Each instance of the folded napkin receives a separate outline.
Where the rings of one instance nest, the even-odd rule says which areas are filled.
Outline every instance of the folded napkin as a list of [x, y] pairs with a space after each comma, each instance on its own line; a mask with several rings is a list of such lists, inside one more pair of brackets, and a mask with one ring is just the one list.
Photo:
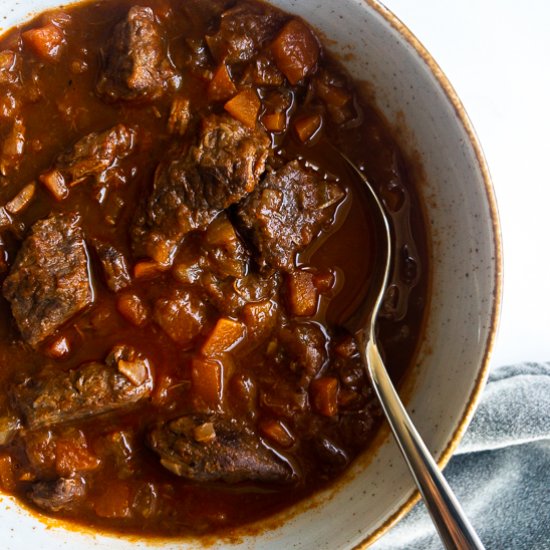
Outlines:
[[[501, 367], [493, 370], [474, 417], [457, 451], [443, 472], [487, 550], [550, 550], [550, 363], [538, 364], [526, 363], [521, 365]], [[439, 550], [443, 548], [424, 506], [420, 501], [401, 522], [372, 546], [372, 550]]]

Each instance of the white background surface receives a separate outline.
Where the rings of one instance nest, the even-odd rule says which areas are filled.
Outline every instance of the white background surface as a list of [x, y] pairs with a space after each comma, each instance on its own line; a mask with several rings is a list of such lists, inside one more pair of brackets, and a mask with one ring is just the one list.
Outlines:
[[444, 71], [460, 97], [473, 123], [485, 153], [492, 176], [499, 207], [504, 248], [504, 296], [500, 327], [492, 361], [493, 366], [518, 362], [550, 360], [550, 31], [550, 0], [528, 0], [521, 2], [510, 0], [382, 0], [409, 28], [424, 45]]

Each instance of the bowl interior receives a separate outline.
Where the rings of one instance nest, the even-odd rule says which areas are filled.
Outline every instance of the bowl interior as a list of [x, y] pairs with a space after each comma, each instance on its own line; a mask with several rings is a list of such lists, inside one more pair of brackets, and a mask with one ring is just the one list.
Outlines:
[[[343, 0], [336, 2], [309, 0], [271, 0], [273, 4], [302, 16], [330, 40], [330, 47], [341, 59], [353, 76], [370, 84], [377, 106], [393, 126], [403, 150], [423, 168], [420, 191], [425, 206], [432, 259], [431, 292], [425, 336], [411, 379], [408, 408], [428, 446], [437, 458], [445, 458], [456, 444], [470, 417], [478, 394], [485, 380], [491, 344], [494, 337], [500, 292], [500, 248], [495, 204], [483, 158], [468, 122], [450, 88], [407, 31], [381, 5], [361, 0]], [[256, 537], [244, 537], [233, 543], [243, 548], [273, 549], [278, 548], [346, 548], [374, 538], [387, 523], [397, 517], [413, 493], [413, 484], [396, 446], [387, 433], [374, 453], [357, 461], [342, 483], [333, 490], [316, 496], [310, 506]], [[157, 545], [166, 548], [194, 548], [195, 544], [142, 542], [55, 528], [30, 515], [5, 496], [0, 503], [0, 537], [6, 550], [29, 548], [40, 538], [40, 549], [75, 548], [149, 548]], [[54, 0], [19, 0], [1, 5], [0, 14], [5, 29], [25, 20], [29, 15], [60, 4]]]

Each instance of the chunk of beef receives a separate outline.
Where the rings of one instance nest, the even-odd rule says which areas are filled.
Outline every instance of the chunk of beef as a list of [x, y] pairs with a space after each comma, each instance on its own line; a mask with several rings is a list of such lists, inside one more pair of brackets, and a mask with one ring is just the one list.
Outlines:
[[61, 478], [51, 481], [42, 481], [34, 483], [31, 488], [28, 495], [29, 499], [37, 506], [42, 509], [53, 512], [58, 512], [62, 510], [70, 510], [76, 504], [84, 498], [86, 494], [86, 485], [83, 477], [72, 477], [70, 478]]
[[295, 373], [300, 377], [300, 387], [306, 387], [322, 368], [327, 360], [326, 339], [320, 327], [316, 324], [312, 322], [306, 322], [302, 323], [294, 322], [282, 328], [279, 332], [278, 338], [281, 345], [279, 352], [281, 362], [285, 364]]
[[93, 240], [93, 246], [102, 265], [105, 281], [110, 290], [117, 292], [128, 286], [131, 280], [126, 259], [122, 253], [110, 244], [97, 240]]
[[72, 150], [61, 155], [57, 160], [54, 169], [41, 176], [42, 181], [46, 184], [53, 179], [65, 187], [75, 185], [89, 178], [99, 183], [107, 183], [113, 171], [121, 160], [131, 154], [135, 146], [135, 131], [119, 123], [115, 127], [100, 133], [91, 133], [81, 139], [74, 145]]
[[[198, 482], [223, 481], [229, 483], [245, 481], [256, 481], [286, 483], [292, 480], [293, 473], [289, 465], [273, 452], [263, 445], [262, 441], [247, 427], [232, 419], [216, 416], [185, 416], [158, 426], [150, 433], [149, 442], [153, 450], [160, 456], [162, 465], [175, 474]], [[204, 429], [207, 424], [212, 424], [211, 429]], [[202, 437], [207, 431], [209, 438]]]
[[209, 48], [213, 56], [218, 62], [224, 59], [229, 63], [233, 63], [249, 61], [258, 51], [265, 44], [273, 38], [284, 20], [284, 15], [262, 4], [240, 2], [238, 5], [226, 11], [221, 15], [219, 29], [215, 34], [206, 37]]
[[211, 115], [204, 119], [198, 141], [187, 153], [172, 154], [157, 170], [152, 191], [132, 230], [133, 245], [136, 255], [150, 257], [161, 264], [170, 263], [176, 248], [188, 232], [206, 227], [222, 210], [239, 201], [253, 190], [264, 170], [270, 143], [264, 131], [259, 128], [251, 130], [229, 116]]
[[105, 364], [96, 362], [85, 363], [77, 369], [66, 372], [59, 372], [52, 368], [46, 368], [37, 376], [27, 379], [23, 383], [10, 388], [11, 398], [14, 408], [22, 414], [28, 428], [32, 429], [59, 424], [105, 413], [131, 405], [150, 395], [153, 385], [151, 369], [148, 361], [132, 348], [128, 346], [116, 346], [107, 358]]
[[285, 269], [293, 268], [295, 254], [307, 246], [326, 223], [331, 221], [336, 205], [344, 196], [344, 192], [336, 182], [326, 181], [314, 171], [304, 168], [296, 161], [292, 161], [276, 171], [270, 172], [248, 197], [241, 203], [237, 215], [242, 226], [258, 252], [258, 264], [263, 268], [267, 267]]
[[74, 214], [53, 214], [47, 218], [34, 223], [30, 234], [23, 243], [9, 274], [4, 283], [3, 290], [4, 295], [11, 304], [12, 312], [23, 338], [33, 346], [37, 345], [72, 317], [90, 304], [93, 298], [89, 277], [87, 253], [78, 216]]
[[153, 11], [150, 7], [134, 6], [129, 11], [124, 20], [118, 23], [106, 48], [104, 68], [97, 84], [97, 90], [100, 95], [111, 101], [121, 100], [132, 101], [152, 100], [161, 96], [168, 90], [178, 87], [180, 80], [167, 54], [167, 48], [160, 25], [156, 21]]

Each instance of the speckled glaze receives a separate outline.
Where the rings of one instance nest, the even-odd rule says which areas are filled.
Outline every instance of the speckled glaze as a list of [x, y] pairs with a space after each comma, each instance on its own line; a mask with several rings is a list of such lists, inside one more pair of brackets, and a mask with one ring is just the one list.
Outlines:
[[[469, 121], [451, 86], [429, 55], [406, 28], [386, 8], [372, 0], [272, 0], [273, 4], [304, 17], [328, 39], [332, 51], [339, 54], [354, 77], [369, 83], [378, 107], [397, 130], [403, 149], [420, 163], [423, 169], [421, 191], [425, 205], [433, 263], [431, 298], [424, 340], [406, 392], [408, 408], [428, 446], [443, 466], [447, 462], [466, 428], [486, 379], [491, 347], [495, 336], [501, 292], [501, 251], [497, 211], [489, 175], [481, 150]], [[411, 479], [395, 444], [387, 432], [380, 435], [375, 452], [358, 461], [340, 484], [283, 517], [264, 523], [256, 536], [243, 536], [232, 541], [208, 541], [217, 548], [228, 547], [269, 550], [282, 549], [341, 549], [367, 546], [381, 535], [411, 507], [417, 497]], [[3, 550], [48, 550], [68, 548], [72, 550], [157, 548], [189, 550], [198, 546], [197, 541], [142, 541], [89, 533], [35, 517], [5, 496], [0, 503], [0, 539]], [[10, 0], [0, 4], [0, 23], [4, 29], [23, 21], [31, 14], [58, 4], [55, 0]]]

